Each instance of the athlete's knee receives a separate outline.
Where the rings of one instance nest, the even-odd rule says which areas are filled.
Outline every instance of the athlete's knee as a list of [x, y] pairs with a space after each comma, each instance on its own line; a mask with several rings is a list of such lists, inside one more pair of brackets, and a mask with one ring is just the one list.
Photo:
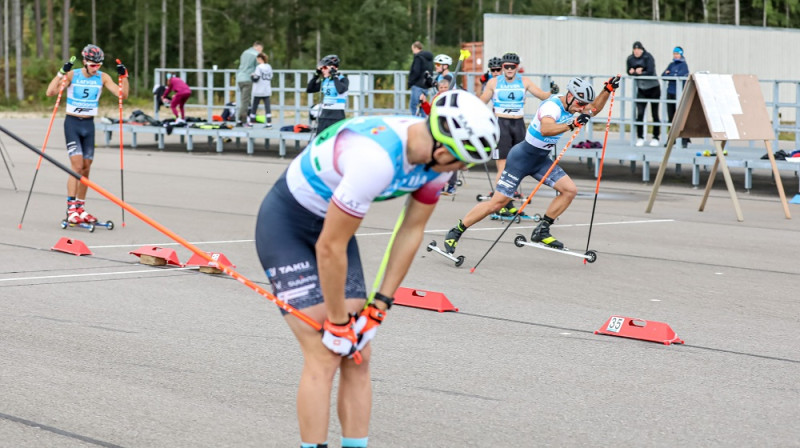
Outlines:
[[562, 186], [558, 190], [561, 195], [567, 200], [571, 202], [577, 195], [577, 187], [571, 180]]

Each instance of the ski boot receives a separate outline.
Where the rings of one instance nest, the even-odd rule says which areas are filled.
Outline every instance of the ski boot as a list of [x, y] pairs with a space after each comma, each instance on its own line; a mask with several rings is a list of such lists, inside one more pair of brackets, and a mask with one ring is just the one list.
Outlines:
[[462, 235], [466, 228], [461, 220], [459, 220], [459, 223], [448, 232], [444, 240], [445, 250], [448, 254], [452, 254], [455, 252], [458, 241]]
[[538, 225], [533, 231], [531, 235], [531, 241], [534, 242], [543, 244], [556, 249], [564, 249], [564, 245], [554, 237], [550, 233], [550, 223], [543, 220]]
[[80, 217], [83, 222], [93, 224], [98, 222], [97, 218], [85, 211], [84, 206], [84, 201], [76, 201], [77, 207], [77, 212], [79, 213]]
[[70, 201], [68, 207], [66, 215], [66, 221], [70, 224], [77, 225], [85, 223], [84, 219], [82, 218], [81, 213], [82, 209], [78, 207], [74, 201]]

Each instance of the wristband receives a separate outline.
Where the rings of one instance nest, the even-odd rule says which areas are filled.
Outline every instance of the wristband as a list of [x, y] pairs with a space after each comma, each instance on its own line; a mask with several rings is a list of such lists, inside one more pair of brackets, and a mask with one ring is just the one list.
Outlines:
[[374, 295], [374, 300], [378, 300], [385, 303], [386, 305], [386, 310], [390, 309], [394, 301], [394, 297], [388, 297], [378, 292], [377, 291]]

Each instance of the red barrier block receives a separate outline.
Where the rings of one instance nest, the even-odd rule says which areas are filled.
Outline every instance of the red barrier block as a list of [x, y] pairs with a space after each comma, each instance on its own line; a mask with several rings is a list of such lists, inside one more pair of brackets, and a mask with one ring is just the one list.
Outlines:
[[62, 237], [50, 250], [57, 251], [72, 254], [79, 256], [84, 255], [92, 255], [92, 253], [82, 240], [70, 239], [66, 237]]
[[451, 311], [458, 311], [442, 292], [437, 292], [399, 287], [394, 295], [394, 304], [424, 309], [433, 310], [440, 312]]
[[151, 246], [144, 246], [128, 253], [138, 256], [140, 259], [140, 263], [148, 265], [159, 266], [168, 264], [182, 267], [175, 250]]
[[593, 334], [599, 334], [622, 337], [641, 340], [661, 343], [667, 345], [674, 343], [682, 344], [685, 342], [678, 337], [668, 324], [661, 322], [649, 321], [642, 319], [619, 316], [612, 316]]
[[200, 272], [215, 274], [223, 272], [222, 270], [218, 268], [218, 264], [232, 268], [237, 267], [231, 263], [224, 254], [220, 253], [206, 252], [214, 261], [214, 262], [209, 261], [197, 254], [194, 254], [185, 264], [185, 266], [199, 266]]

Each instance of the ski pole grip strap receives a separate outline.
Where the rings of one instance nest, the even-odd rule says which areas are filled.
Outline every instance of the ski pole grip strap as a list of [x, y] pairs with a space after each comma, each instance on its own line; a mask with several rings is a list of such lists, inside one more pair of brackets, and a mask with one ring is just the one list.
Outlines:
[[374, 295], [374, 300], [378, 300], [385, 303], [386, 305], [386, 310], [389, 310], [392, 306], [394, 299], [393, 297], [388, 297], [378, 292], [377, 291]]

